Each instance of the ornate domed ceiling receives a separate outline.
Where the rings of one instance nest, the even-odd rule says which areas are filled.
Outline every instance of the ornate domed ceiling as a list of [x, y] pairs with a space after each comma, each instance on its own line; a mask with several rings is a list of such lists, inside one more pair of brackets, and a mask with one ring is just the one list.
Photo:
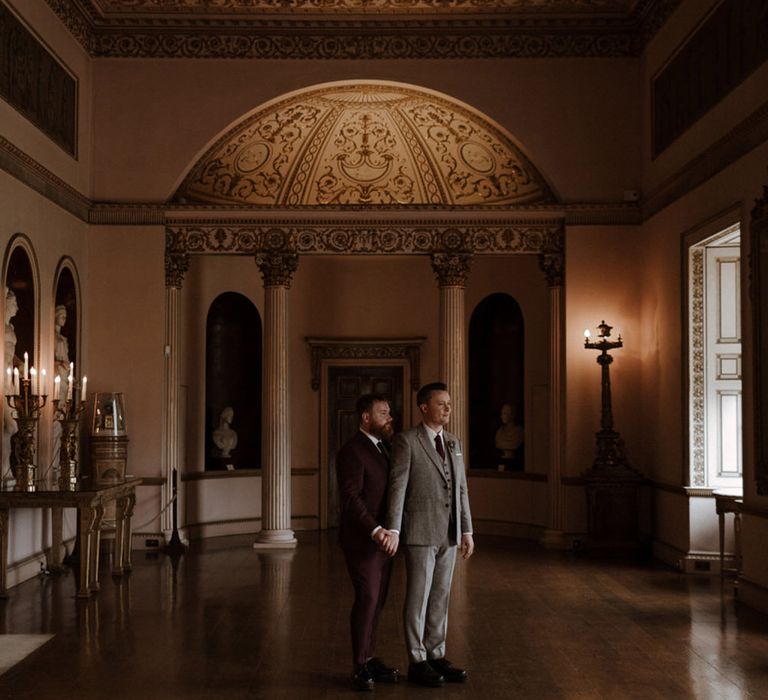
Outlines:
[[293, 94], [256, 111], [221, 137], [193, 167], [176, 194], [176, 202], [267, 206], [378, 205], [431, 205], [435, 206], [514, 205], [550, 202], [554, 198], [542, 177], [504, 131], [467, 106], [431, 92], [395, 84], [353, 82], [328, 85]]

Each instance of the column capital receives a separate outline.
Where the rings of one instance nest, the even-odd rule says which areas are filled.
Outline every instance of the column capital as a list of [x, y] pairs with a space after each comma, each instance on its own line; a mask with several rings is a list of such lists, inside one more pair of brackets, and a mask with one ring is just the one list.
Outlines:
[[472, 255], [468, 253], [432, 253], [431, 258], [433, 270], [441, 287], [450, 286], [464, 287], [466, 283], [470, 270]]
[[255, 261], [261, 273], [265, 287], [274, 286], [282, 286], [289, 288], [294, 273], [298, 266], [298, 254], [294, 253], [287, 253], [268, 252], [256, 254]]
[[166, 252], [165, 257], [165, 286], [180, 289], [183, 284], [184, 276], [188, 270], [190, 262], [190, 257], [188, 253], [176, 253]]
[[539, 266], [544, 273], [547, 280], [547, 284], [551, 287], [562, 286], [564, 281], [564, 255], [560, 252], [554, 253], [543, 253], [538, 256]]

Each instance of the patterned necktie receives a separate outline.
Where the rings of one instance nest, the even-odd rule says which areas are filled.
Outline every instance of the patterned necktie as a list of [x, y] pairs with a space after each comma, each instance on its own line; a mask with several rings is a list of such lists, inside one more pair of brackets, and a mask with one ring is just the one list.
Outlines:
[[440, 433], [435, 436], [435, 446], [438, 453], [442, 460], [445, 461], [445, 453]]

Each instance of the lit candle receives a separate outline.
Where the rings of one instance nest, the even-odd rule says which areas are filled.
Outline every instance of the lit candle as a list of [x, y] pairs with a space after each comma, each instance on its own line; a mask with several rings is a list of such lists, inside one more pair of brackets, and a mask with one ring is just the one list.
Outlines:
[[5, 387], [6, 393], [10, 393], [12, 386], [12, 370], [9, 366], [6, 371], [6, 385]]
[[70, 362], [69, 369], [69, 376], [68, 374], [69, 379], [73, 379], [74, 377], [74, 362]]
[[16, 396], [19, 394], [19, 372], [18, 367], [14, 367], [13, 372], [13, 392]]
[[71, 373], [68, 378], [67, 383], [66, 400], [68, 401], [72, 400], [73, 382], [73, 376]]
[[29, 361], [28, 352], [24, 352], [24, 379], [29, 379]]
[[61, 378], [58, 374], [54, 379], [53, 400], [55, 401], [59, 400], [60, 396], [60, 390]]
[[37, 395], [38, 391], [37, 370], [33, 367], [30, 368], [31, 387], [31, 391], [33, 395]]
[[47, 396], [47, 373], [45, 368], [44, 367], [41, 371], [41, 373], [42, 395]]
[[82, 377], [82, 388], [80, 400], [83, 402], [86, 400], [87, 377], [87, 376]]

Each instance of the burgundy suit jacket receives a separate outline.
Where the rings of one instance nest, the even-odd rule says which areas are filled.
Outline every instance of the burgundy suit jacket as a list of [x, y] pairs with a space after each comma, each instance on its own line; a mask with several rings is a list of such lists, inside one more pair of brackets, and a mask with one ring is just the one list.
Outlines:
[[340, 511], [340, 524], [339, 541], [342, 547], [348, 549], [378, 549], [377, 545], [371, 538], [372, 531], [378, 526], [383, 525], [386, 512], [386, 500], [389, 478], [389, 463], [374, 444], [363, 432], [359, 431], [342, 447], [337, 456], [337, 477], [339, 489]]

